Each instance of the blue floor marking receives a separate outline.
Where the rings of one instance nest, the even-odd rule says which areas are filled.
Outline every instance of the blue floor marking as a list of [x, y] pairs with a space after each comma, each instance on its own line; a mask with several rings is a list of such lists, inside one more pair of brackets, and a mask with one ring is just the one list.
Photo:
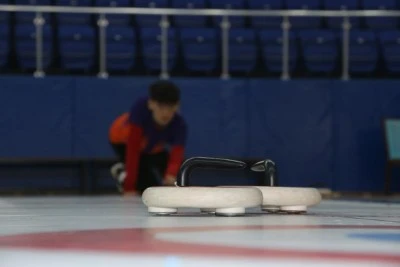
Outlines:
[[352, 238], [365, 239], [373, 241], [383, 241], [396, 242], [400, 242], [400, 233], [359, 233], [355, 234], [349, 234], [348, 237]]

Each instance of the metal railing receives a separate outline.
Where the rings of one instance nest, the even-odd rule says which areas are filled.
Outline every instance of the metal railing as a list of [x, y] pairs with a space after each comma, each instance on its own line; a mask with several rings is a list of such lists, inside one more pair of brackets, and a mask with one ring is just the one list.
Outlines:
[[289, 34], [290, 28], [289, 17], [339, 17], [343, 18], [342, 29], [343, 38], [342, 43], [342, 80], [349, 80], [349, 64], [348, 60], [349, 48], [350, 17], [400, 17], [400, 11], [390, 10], [243, 10], [221, 9], [190, 9], [156, 8], [120, 7], [93, 7], [51, 6], [9, 5], [0, 5], [0, 12], [36, 12], [33, 22], [36, 27], [36, 69], [34, 73], [34, 77], [44, 77], [43, 62], [43, 36], [42, 32], [45, 22], [42, 13], [83, 13], [98, 14], [99, 16], [97, 23], [99, 30], [99, 44], [100, 50], [99, 57], [99, 68], [98, 77], [103, 78], [108, 78], [106, 54], [106, 28], [109, 24], [105, 14], [146, 15], [161, 15], [160, 28], [161, 26], [161, 55], [160, 66], [161, 70], [160, 77], [163, 79], [169, 79], [168, 64], [168, 33], [169, 23], [168, 16], [218, 16], [222, 17], [221, 27], [222, 35], [222, 62], [221, 79], [227, 79], [230, 77], [229, 70], [229, 32], [230, 26], [229, 17], [241, 16], [250, 17], [282, 17], [282, 66], [281, 80], [286, 80], [290, 79], [289, 65], [290, 56], [289, 51]]

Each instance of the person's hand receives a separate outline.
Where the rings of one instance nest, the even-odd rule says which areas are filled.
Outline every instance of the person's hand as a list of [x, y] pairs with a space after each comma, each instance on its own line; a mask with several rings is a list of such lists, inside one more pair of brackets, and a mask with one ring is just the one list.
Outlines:
[[167, 175], [164, 180], [164, 185], [169, 186], [174, 186], [175, 184], [176, 179], [175, 177], [171, 175]]
[[136, 196], [139, 194], [135, 191], [125, 191], [123, 194], [124, 197]]

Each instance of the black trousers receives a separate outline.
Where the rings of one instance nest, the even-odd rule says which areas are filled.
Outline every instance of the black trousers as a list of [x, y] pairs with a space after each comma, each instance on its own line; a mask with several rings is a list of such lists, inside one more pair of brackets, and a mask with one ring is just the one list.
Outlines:
[[[146, 188], [154, 186], [158, 186], [162, 185], [164, 174], [166, 170], [169, 157], [168, 151], [164, 151], [156, 154], [149, 154], [141, 153], [139, 160], [139, 167], [137, 179], [136, 190], [141, 194]], [[112, 147], [118, 158], [120, 162], [125, 162], [126, 144], [111, 144]]]

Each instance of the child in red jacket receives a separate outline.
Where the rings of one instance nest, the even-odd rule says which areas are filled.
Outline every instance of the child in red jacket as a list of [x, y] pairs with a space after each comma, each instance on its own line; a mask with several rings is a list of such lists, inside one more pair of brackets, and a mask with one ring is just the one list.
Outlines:
[[120, 161], [111, 168], [112, 175], [117, 181], [119, 189], [125, 194], [137, 193], [141, 194], [145, 189], [151, 186], [166, 185], [173, 185], [184, 157], [184, 150], [187, 138], [187, 126], [185, 120], [178, 112], [180, 101], [180, 92], [179, 88], [169, 81], [158, 81], [151, 85], [149, 89], [149, 96], [138, 99], [134, 104], [129, 112], [123, 114], [116, 118], [110, 127], [109, 136], [109, 140]]

